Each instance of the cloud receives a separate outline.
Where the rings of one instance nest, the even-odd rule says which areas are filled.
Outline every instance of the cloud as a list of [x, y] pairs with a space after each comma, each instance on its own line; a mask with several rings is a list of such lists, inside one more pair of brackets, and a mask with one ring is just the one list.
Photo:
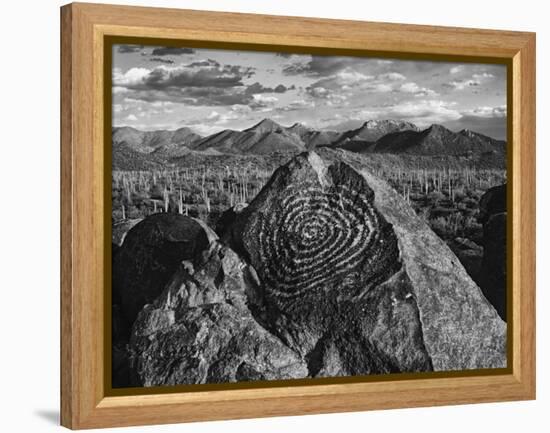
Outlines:
[[428, 126], [435, 123], [442, 123], [460, 118], [461, 114], [453, 108], [455, 104], [444, 101], [438, 100], [423, 100], [419, 101], [408, 101], [391, 106], [387, 109], [382, 111], [386, 117], [407, 120], [417, 124], [422, 127]]
[[252, 68], [228, 65], [222, 66], [211, 66], [205, 67], [181, 66], [172, 68], [160, 66], [148, 72], [148, 74], [142, 77], [140, 82], [135, 83], [131, 86], [135, 89], [164, 89], [172, 87], [182, 88], [183, 87], [217, 87], [221, 88], [232, 87], [243, 85], [242, 79], [249, 77], [253, 74]]
[[136, 53], [141, 51], [144, 47], [143, 45], [118, 45], [117, 48], [117, 52], [122, 54], [129, 53]]
[[316, 98], [327, 98], [331, 95], [338, 93], [349, 91], [353, 88], [361, 85], [374, 79], [375, 77], [355, 71], [350, 68], [345, 68], [345, 69], [337, 73], [321, 79], [306, 87], [306, 93]]
[[[336, 73], [315, 82], [306, 88], [306, 92], [312, 97], [317, 98], [332, 99], [334, 103], [335, 98], [347, 99], [347, 95], [353, 92], [362, 91], [372, 93], [387, 93], [395, 90], [399, 82], [406, 79], [405, 75], [395, 72], [389, 72], [376, 75], [369, 75], [355, 71], [352, 67], [347, 67]], [[428, 94], [427, 89], [423, 89], [426, 95]]]
[[473, 73], [472, 78], [476, 80], [481, 80], [490, 78], [494, 78], [494, 75], [490, 73], [484, 72], [480, 74], [474, 74]]
[[129, 92], [129, 91], [127, 88], [119, 86], [114, 86], [112, 89], [112, 91], [113, 95], [122, 94]]
[[202, 114], [203, 115], [197, 115], [184, 119], [179, 122], [180, 125], [192, 126], [204, 124], [209, 126], [213, 126], [219, 123], [224, 117], [226, 113], [221, 113], [217, 111], [213, 110], [206, 115]]
[[415, 94], [413, 95], [418, 96], [437, 96], [438, 93], [428, 88], [424, 87], [420, 87], [417, 83], [412, 82], [408, 82], [401, 85], [398, 89], [399, 92]]
[[252, 102], [249, 104], [250, 108], [257, 110], [258, 109], [268, 108], [273, 107], [278, 100], [278, 98], [273, 96], [267, 96], [260, 94], [255, 94], [254, 93]]
[[467, 88], [480, 86], [483, 82], [495, 77], [490, 73], [484, 72], [477, 74], [473, 74], [470, 79], [457, 80], [453, 80], [449, 82], [442, 84], [442, 86], [455, 90], [463, 90]]
[[287, 91], [296, 89], [294, 85], [287, 87], [281, 83], [274, 88], [264, 86], [258, 82], [256, 82], [246, 87], [245, 93], [249, 94], [268, 93], [284, 93]]
[[138, 84], [151, 72], [148, 68], [135, 67], [130, 69], [124, 73], [118, 68], [113, 68], [113, 83], [115, 87], [123, 88], [127, 88], [133, 85]]
[[500, 106], [491, 107], [487, 106], [482, 106], [478, 107], [468, 110], [462, 112], [463, 115], [479, 117], [484, 118], [505, 118], [507, 115], [507, 108], [505, 104]]
[[300, 100], [294, 100], [287, 105], [281, 107], [277, 107], [277, 111], [285, 112], [292, 111], [297, 111], [301, 110], [315, 107], [315, 102], [312, 100], [298, 99]]
[[150, 118], [156, 115], [166, 115], [174, 112], [174, 104], [168, 101], [163, 101], [147, 102], [130, 98], [125, 98], [120, 102], [113, 105], [113, 111], [115, 114], [116, 119], [133, 120], [128, 116], [132, 115], [135, 117], [146, 117]]
[[363, 90], [368, 92], [379, 93], [387, 93], [392, 91], [393, 89], [392, 85], [385, 83], [366, 83], [360, 87], [362, 91]]
[[455, 131], [465, 129], [469, 129], [486, 135], [498, 139], [506, 140], [507, 130], [507, 114], [505, 105], [495, 106], [496, 107], [483, 106], [461, 111], [461, 116], [454, 120], [448, 122], [444, 125]]
[[136, 121], [138, 120], [136, 116], [132, 114], [128, 115], [125, 119], [125, 120], [132, 121]]
[[[175, 66], [160, 65], [152, 69], [142, 68], [132, 68], [124, 73], [116, 67], [113, 71], [113, 83], [115, 87], [126, 88], [133, 98], [148, 101], [166, 101], [179, 102], [191, 105], [222, 105], [245, 104], [253, 101], [252, 92], [248, 92], [243, 80], [251, 77], [254, 73], [254, 68], [234, 65], [221, 65], [215, 61], [208, 60]], [[274, 92], [283, 92], [290, 88], [278, 86], [274, 89], [268, 88]]]
[[191, 54], [195, 53], [195, 50], [191, 48], [173, 47], [159, 47], [153, 49], [151, 54], [154, 56], [169, 56], [187, 54]]
[[467, 80], [455, 80], [445, 83], [442, 84], [443, 87], [449, 88], [455, 90], [463, 90], [470, 87], [476, 87], [481, 85], [481, 82], [479, 80], [469, 79]]
[[173, 60], [160, 58], [158, 57], [154, 57], [149, 59], [151, 60], [149, 61], [153, 62], [157, 62], [167, 64], [173, 64], [175, 63]]
[[452, 74], [456, 74], [462, 72], [464, 69], [464, 65], [457, 65], [459, 66], [455, 66], [450, 69], [450, 73]]
[[308, 86], [305, 90], [308, 95], [314, 98], [327, 98], [334, 93], [330, 90], [324, 87], [317, 85], [311, 85], [313, 86]]
[[206, 120], [215, 121], [219, 119], [220, 118], [220, 114], [218, 112], [214, 111], [212, 111], [206, 118]]
[[186, 66], [191, 67], [207, 67], [211, 66], [218, 67], [222, 65], [218, 62], [212, 59], [207, 59], [205, 60], [201, 60], [190, 63]]
[[368, 60], [354, 57], [326, 56], [312, 56], [311, 60], [287, 64], [283, 69], [283, 74], [288, 75], [307, 75], [319, 77], [329, 76], [348, 67], [358, 64], [363, 63]]
[[399, 89], [401, 92], [412, 93], [416, 93], [420, 88], [416, 83], [412, 82], [408, 82], [401, 85]]
[[403, 80], [407, 79], [406, 78], [403, 74], [395, 72], [389, 72], [387, 73], [379, 74], [376, 78], [379, 80], [400, 81]]
[[253, 110], [247, 105], [240, 104], [236, 104], [232, 106], [231, 107], [231, 111], [232, 111], [239, 114], [246, 114], [251, 112]]

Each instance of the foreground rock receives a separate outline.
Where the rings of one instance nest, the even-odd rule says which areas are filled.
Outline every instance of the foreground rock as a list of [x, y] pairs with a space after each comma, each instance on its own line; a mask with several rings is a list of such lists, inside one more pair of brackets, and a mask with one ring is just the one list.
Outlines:
[[506, 321], [506, 229], [507, 225], [506, 196], [506, 184], [489, 189], [481, 198], [480, 203], [480, 221], [483, 225], [483, 234], [484, 250], [480, 276], [480, 285], [486, 297], [496, 309], [501, 317]]
[[130, 328], [138, 313], [145, 304], [153, 302], [160, 294], [177, 269], [182, 260], [194, 260], [209, 245], [208, 234], [209, 230], [192, 218], [176, 214], [155, 214], [146, 218], [129, 230], [122, 245], [113, 257], [113, 293], [119, 297], [121, 312]]
[[154, 303], [147, 305], [139, 315], [134, 325], [130, 342], [131, 367], [143, 386], [208, 383], [297, 378], [306, 377], [308, 372], [304, 362], [297, 354], [257, 323], [247, 307], [247, 291], [256, 291], [257, 277], [253, 269], [247, 265], [230, 249], [213, 240], [209, 247], [195, 263], [184, 262], [167, 285], [165, 290]]
[[112, 241], [113, 245], [120, 247], [124, 241], [125, 238], [129, 230], [139, 223], [143, 219], [138, 218], [136, 219], [129, 219], [115, 223], [112, 227]]
[[248, 289], [250, 307], [259, 322], [305, 359], [311, 376], [326, 376], [396, 372], [458, 370], [506, 366], [506, 326], [466, 272], [456, 257], [395, 191], [368, 171], [368, 160], [344, 151], [321, 149], [297, 156], [288, 164], [278, 169], [261, 192], [222, 234], [222, 238], [256, 269], [260, 283]]

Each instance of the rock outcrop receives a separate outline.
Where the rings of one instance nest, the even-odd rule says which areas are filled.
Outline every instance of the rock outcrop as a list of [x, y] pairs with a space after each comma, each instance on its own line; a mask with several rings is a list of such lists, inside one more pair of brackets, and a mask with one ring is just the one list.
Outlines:
[[112, 225], [112, 241], [113, 245], [120, 247], [124, 241], [125, 238], [129, 230], [131, 229], [143, 219], [138, 218], [136, 219], [129, 219], [122, 221], [116, 223]]
[[[247, 207], [231, 210], [217, 228], [220, 238], [202, 222], [184, 216], [163, 214], [149, 217], [130, 230], [115, 257], [113, 296], [118, 298], [113, 334], [130, 335], [126, 346], [118, 345], [112, 356], [117, 363], [119, 383], [149, 386], [416, 372], [506, 367], [506, 326], [446, 244], [436, 236], [394, 189], [373, 175], [367, 158], [344, 151], [325, 148], [299, 155], [280, 168]], [[118, 322], [119, 310], [126, 321]]]
[[156, 214], [149, 216], [129, 230], [122, 245], [113, 258], [113, 293], [119, 297], [122, 314], [130, 327], [145, 304], [153, 302], [160, 294], [177, 269], [182, 260], [195, 260], [200, 254], [209, 245], [208, 234], [210, 230], [196, 220], [192, 218], [176, 214]]
[[145, 306], [135, 322], [130, 343], [131, 365], [143, 386], [208, 383], [297, 378], [306, 377], [308, 373], [304, 362], [299, 355], [257, 323], [247, 306], [247, 291], [256, 291], [257, 277], [253, 268], [242, 261], [232, 250], [213, 239], [209, 247], [195, 264], [187, 261], [182, 264], [168, 284], [165, 290], [154, 303]]
[[249, 295], [250, 308], [259, 322], [308, 361], [310, 375], [327, 375], [370, 374], [402, 371], [457, 370], [506, 366], [506, 326], [466, 272], [456, 257], [395, 191], [368, 171], [368, 160], [341, 150], [321, 149], [300, 155], [276, 171], [266, 186], [222, 235], [222, 239], [254, 267], [261, 283]]
[[483, 234], [484, 250], [480, 278], [480, 285], [486, 297], [496, 309], [501, 317], [506, 321], [506, 310], [507, 306], [506, 297], [506, 238], [507, 217], [506, 200], [506, 184], [489, 189], [481, 198], [480, 201], [480, 214], [479, 219], [483, 226]]

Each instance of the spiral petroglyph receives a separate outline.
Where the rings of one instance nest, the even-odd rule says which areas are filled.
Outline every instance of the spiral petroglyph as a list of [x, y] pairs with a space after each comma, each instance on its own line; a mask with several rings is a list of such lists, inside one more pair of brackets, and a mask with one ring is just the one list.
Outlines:
[[390, 226], [373, 206], [374, 195], [362, 177], [346, 164], [338, 164], [330, 167], [325, 173], [320, 173], [317, 181], [305, 183], [290, 183], [281, 192], [282, 199], [267, 213], [258, 218], [256, 226], [259, 272], [269, 292], [282, 297], [295, 297], [315, 289], [327, 289], [340, 285], [342, 289], [351, 286], [367, 286], [392, 273], [399, 261], [395, 236]]

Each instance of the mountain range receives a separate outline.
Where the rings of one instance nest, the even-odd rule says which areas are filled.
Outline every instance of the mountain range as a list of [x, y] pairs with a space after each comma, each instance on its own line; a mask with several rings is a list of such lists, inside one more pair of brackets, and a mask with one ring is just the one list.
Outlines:
[[237, 155], [265, 155], [277, 152], [289, 152], [296, 153], [322, 146], [338, 148], [360, 153], [380, 153], [442, 156], [476, 156], [490, 154], [505, 155], [507, 143], [470, 130], [455, 132], [436, 124], [422, 130], [412, 123], [398, 120], [368, 120], [359, 128], [342, 132], [327, 130], [317, 130], [298, 123], [286, 128], [270, 119], [264, 119], [251, 127], [241, 131], [228, 129], [203, 137], [186, 127], [175, 130], [140, 131], [131, 127], [114, 127], [112, 131], [113, 161], [135, 154], [138, 159], [149, 158], [159, 161], [184, 156], [190, 153], [208, 155], [232, 154]]
[[130, 127], [126, 126], [124, 127], [114, 127], [112, 131], [112, 139], [113, 147], [123, 143], [130, 149], [137, 152], [146, 154], [154, 152], [166, 151], [183, 147], [189, 148], [193, 143], [203, 138], [189, 128], [185, 127], [172, 131], [167, 130], [143, 131]]

